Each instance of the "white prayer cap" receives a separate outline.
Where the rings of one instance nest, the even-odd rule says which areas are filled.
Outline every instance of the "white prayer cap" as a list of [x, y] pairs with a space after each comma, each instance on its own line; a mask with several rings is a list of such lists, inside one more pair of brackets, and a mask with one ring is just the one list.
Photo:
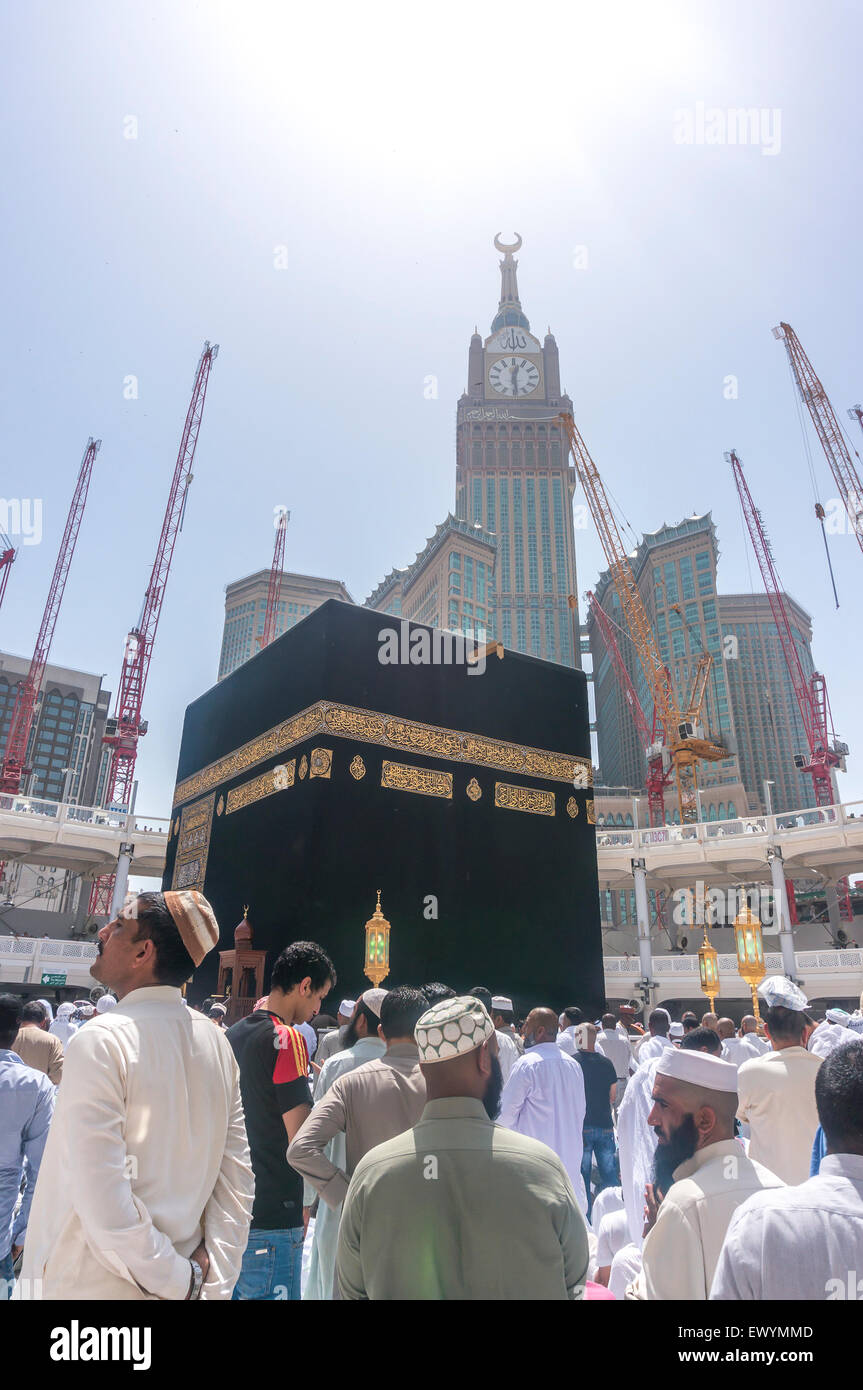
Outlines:
[[346, 999], [342, 1000], [338, 1008], [338, 1013], [344, 1017], [351, 1018], [356, 1007], [356, 1000]]
[[704, 1053], [671, 1047], [664, 1050], [656, 1066], [656, 1073], [708, 1090], [729, 1093], [737, 1093], [737, 1066]]
[[100, 997], [96, 1004], [95, 1009], [97, 1014], [103, 1014], [114, 1008], [118, 1001], [111, 995], [107, 993]]
[[225, 1005], [218, 1003], [213, 1003], [208, 1011], [209, 1015], [215, 1013], [219, 1013], [222, 1015], [226, 1015], [227, 1009]]
[[851, 1016], [846, 1010], [837, 1007], [827, 1009], [826, 1014], [826, 1019], [829, 1023], [839, 1025], [846, 1028], [848, 1027]]
[[859, 1009], [849, 1016], [848, 1027], [849, 1029], [859, 1034], [863, 1034], [863, 1013]]
[[373, 988], [363, 992], [359, 1000], [379, 1019], [382, 1003], [389, 991], [381, 988]]
[[492, 1008], [496, 1011], [513, 1012], [514, 1008], [511, 998], [501, 995], [497, 995], [492, 997]]
[[669, 1036], [672, 1038], [681, 1038], [685, 1035], [685, 1031], [682, 1022], [672, 1022], [669, 1029]]
[[429, 1063], [449, 1060], [477, 1049], [496, 1032], [492, 1020], [481, 1002], [472, 996], [462, 996], [441, 1001], [425, 1012], [416, 1023], [415, 1036], [421, 1062]]
[[765, 978], [758, 987], [758, 993], [769, 1007], [781, 1006], [794, 1012], [804, 1012], [809, 1006], [809, 1001], [801, 989], [785, 976], [775, 975]]
[[57, 1015], [57, 1019], [70, 1017], [75, 1011], [76, 1005], [70, 1002], [65, 1002], [58, 1005]]
[[91, 1017], [95, 1014], [95, 1007], [92, 1003], [86, 1002], [82, 1002], [78, 1007], [78, 1011], [82, 1017], [89, 1019]]
[[659, 1007], [651, 1012], [664, 1015], [667, 1020], [671, 1023], [669, 1012], [663, 1007]]

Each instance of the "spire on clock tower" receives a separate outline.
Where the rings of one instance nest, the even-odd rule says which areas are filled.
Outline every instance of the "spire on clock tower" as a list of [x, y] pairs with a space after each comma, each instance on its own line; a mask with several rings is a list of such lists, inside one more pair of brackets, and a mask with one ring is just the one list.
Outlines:
[[523, 312], [518, 295], [517, 276], [517, 263], [512, 254], [519, 250], [523, 244], [520, 234], [516, 234], [517, 241], [512, 244], [503, 244], [498, 233], [493, 241], [497, 250], [503, 253], [504, 259], [500, 262], [501, 276], [501, 296], [498, 311], [492, 323], [492, 334], [506, 326], [518, 326], [530, 331], [529, 321]]

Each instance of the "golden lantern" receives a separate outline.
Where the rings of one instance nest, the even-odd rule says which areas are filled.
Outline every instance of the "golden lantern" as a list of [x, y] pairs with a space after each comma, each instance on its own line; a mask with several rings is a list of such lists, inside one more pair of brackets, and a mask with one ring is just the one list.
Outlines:
[[374, 914], [365, 924], [366, 935], [364, 972], [374, 986], [378, 988], [389, 972], [389, 943], [391, 924], [384, 917], [381, 910], [381, 890], [377, 890], [377, 902]]
[[754, 1014], [759, 1025], [761, 1021], [757, 991], [757, 986], [763, 979], [766, 973], [763, 955], [762, 927], [759, 919], [748, 907], [744, 907], [734, 920], [734, 932], [739, 974], [750, 987]]
[[701, 989], [708, 997], [710, 1004], [710, 1011], [714, 1012], [714, 1001], [719, 992], [718, 954], [715, 948], [711, 945], [705, 923], [704, 928], [704, 940], [698, 951], [699, 968]]

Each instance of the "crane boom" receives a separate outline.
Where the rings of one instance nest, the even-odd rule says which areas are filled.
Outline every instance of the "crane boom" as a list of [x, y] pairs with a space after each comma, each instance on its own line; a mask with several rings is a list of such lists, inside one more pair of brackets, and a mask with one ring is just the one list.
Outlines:
[[826, 392], [792, 327], [783, 322], [772, 330], [775, 338], [784, 341], [791, 368], [801, 397], [811, 417], [859, 546], [863, 552], [863, 485], [855, 467], [847, 442]]
[[[107, 721], [104, 742], [111, 750], [111, 761], [105, 785], [103, 805], [130, 808], [139, 739], [147, 733], [147, 724], [141, 716], [149, 669], [177, 537], [182, 526], [189, 487], [193, 479], [192, 467], [200, 429], [211, 367], [218, 353], [218, 346], [206, 342], [199, 360], [155, 557], [138, 624], [128, 633], [113, 719]], [[90, 913], [104, 913], [110, 909], [114, 875], [95, 880], [90, 899]]]
[[275, 636], [277, 613], [281, 590], [283, 571], [286, 528], [291, 513], [281, 510], [277, 524], [273, 558], [268, 587], [267, 603], [262, 636], [257, 639], [260, 648], [262, 649], [271, 643]]
[[760, 571], [805, 732], [808, 746], [808, 763], [803, 769], [812, 775], [817, 805], [831, 805], [834, 800], [831, 772], [840, 764], [840, 757], [831, 745], [832, 720], [824, 675], [816, 672], [807, 680], [792, 632], [785, 598], [762, 517], [754, 502], [743, 472], [742, 464], [735, 450], [725, 456], [730, 463], [752, 545]]
[[620, 650], [611, 620], [590, 590], [587, 595], [590, 609], [602, 637], [615, 671], [623, 699], [630, 709], [637, 733], [644, 749], [647, 765], [647, 786], [649, 821], [651, 826], [661, 826], [665, 823], [664, 791], [669, 779], [670, 769], [664, 770], [661, 743], [655, 737], [655, 713], [654, 728], [650, 729]]
[[27, 747], [35, 714], [35, 708], [50, 650], [87, 499], [93, 463], [102, 443], [90, 438], [83, 456], [34, 650], [27, 675], [19, 685], [11, 720], [0, 780], [0, 791], [13, 794], [19, 792], [22, 775], [29, 770], [26, 766]]
[[0, 531], [0, 607], [2, 605], [12, 565], [16, 557], [17, 553], [12, 544], [10, 537]]
[[588, 501], [629, 631], [635, 645], [648, 687], [652, 692], [656, 718], [668, 747], [676, 778], [681, 822], [693, 822], [698, 815], [694, 767], [698, 760], [718, 761], [728, 757], [727, 751], [720, 743], [699, 736], [692, 723], [684, 720], [672, 686], [670, 673], [663, 660], [602, 480], [571, 415], [563, 412], [558, 418], [564, 429], [577, 473]]

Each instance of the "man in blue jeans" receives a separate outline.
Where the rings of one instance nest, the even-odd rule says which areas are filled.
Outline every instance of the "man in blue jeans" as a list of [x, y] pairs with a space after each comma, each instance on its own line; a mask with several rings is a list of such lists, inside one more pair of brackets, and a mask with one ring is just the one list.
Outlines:
[[591, 1175], [594, 1155], [599, 1177], [597, 1192], [618, 1183], [616, 1164], [613, 1124], [611, 1108], [616, 1093], [617, 1075], [613, 1062], [595, 1050], [597, 1030], [592, 1023], [582, 1023], [576, 1030], [576, 1046], [575, 1059], [582, 1068], [585, 1090], [586, 1108], [583, 1129], [583, 1152], [581, 1168], [588, 1199], [588, 1221], [592, 1210]]
[[321, 1000], [336, 986], [336, 969], [321, 947], [311, 942], [295, 942], [281, 953], [273, 968], [270, 993], [264, 1007], [235, 1023], [226, 1033], [239, 1065], [241, 1092], [255, 1182], [255, 1196], [248, 1244], [244, 1253], [241, 1272], [233, 1294], [233, 1300], [299, 1300], [302, 1254], [307, 1216], [303, 1208], [303, 1181], [287, 1161], [287, 1149], [311, 1110], [306, 1041], [296, 1025], [310, 1021], [320, 1010]]
[[[24, 1000], [20, 996], [5, 994], [0, 997], [0, 1301], [9, 1300], [14, 1285], [13, 1262], [24, 1242], [31, 1201], [54, 1109], [55, 1086], [44, 1073], [26, 1065], [12, 1049], [18, 1031]], [[13, 1216], [23, 1179], [27, 1181], [18, 1214]]]

